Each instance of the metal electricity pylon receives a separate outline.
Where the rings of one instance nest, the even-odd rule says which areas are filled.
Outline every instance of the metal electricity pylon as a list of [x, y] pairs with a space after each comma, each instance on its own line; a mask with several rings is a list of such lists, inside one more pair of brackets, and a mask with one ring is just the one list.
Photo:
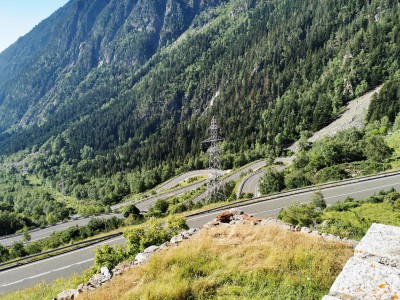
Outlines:
[[211, 126], [209, 127], [210, 135], [208, 139], [203, 141], [203, 143], [210, 143], [210, 147], [207, 151], [209, 154], [209, 165], [210, 175], [208, 179], [207, 185], [206, 196], [206, 202], [209, 202], [213, 200], [216, 201], [220, 200], [224, 198], [224, 187], [223, 183], [220, 179], [222, 172], [220, 157], [221, 150], [218, 146], [219, 141], [223, 140], [218, 134], [219, 129], [216, 120], [213, 115], [211, 122]]

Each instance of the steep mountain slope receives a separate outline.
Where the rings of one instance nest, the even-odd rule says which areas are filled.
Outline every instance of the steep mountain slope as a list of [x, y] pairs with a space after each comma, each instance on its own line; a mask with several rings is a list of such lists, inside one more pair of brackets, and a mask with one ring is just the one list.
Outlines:
[[[28, 169], [56, 187], [63, 175], [68, 186], [67, 193], [83, 199], [105, 199], [107, 195], [121, 195], [145, 189], [173, 175], [175, 168], [201, 168], [205, 162], [201, 142], [206, 136], [206, 128], [213, 113], [223, 127], [221, 134], [225, 137], [223, 164], [226, 169], [259, 157], [278, 154], [285, 145], [299, 137], [301, 130], [316, 131], [337, 115], [348, 101], [387, 81], [394, 82], [399, 78], [400, 38], [399, 29], [400, 3], [388, 0], [353, 1], [313, 0], [289, 1], [276, 0], [264, 1], [250, 0], [210, 1], [167, 0], [163, 1], [141, 0], [113, 0], [105, 1], [73, 0], [0, 55], [0, 154], [10, 154], [20, 150], [40, 151], [46, 155], [29, 163]], [[108, 178], [115, 175], [120, 188], [115, 185], [102, 195], [92, 191], [105, 185], [104, 181], [95, 182], [95, 178]], [[132, 180], [126, 173], [136, 171]], [[236, 156], [240, 151], [246, 155]]]
[[91, 1], [73, 0], [39, 25], [0, 55], [0, 88], [1, 92], [0, 121], [0, 130], [3, 131], [14, 125], [24, 126], [39, 123], [45, 123], [49, 115], [58, 109], [63, 102], [72, 97], [80, 83], [95, 69], [103, 65], [109, 65], [119, 73], [135, 70], [145, 62], [160, 48], [174, 41], [190, 24], [195, 15], [210, 4], [196, 1], [190, 3], [180, 0], [172, 0], [150, 1], [146, 0], [132, 1], [109, 0]]

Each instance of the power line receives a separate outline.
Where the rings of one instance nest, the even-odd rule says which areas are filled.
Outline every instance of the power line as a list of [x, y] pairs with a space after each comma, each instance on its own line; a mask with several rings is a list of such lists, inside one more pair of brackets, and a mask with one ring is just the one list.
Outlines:
[[214, 115], [211, 121], [211, 125], [209, 128], [210, 133], [210, 137], [201, 143], [208, 143], [211, 145], [207, 151], [209, 154], [209, 165], [210, 175], [208, 179], [207, 185], [206, 198], [206, 202], [215, 201], [219, 201], [225, 197], [224, 191], [224, 187], [223, 183], [220, 178], [222, 171], [220, 156], [221, 149], [218, 146], [218, 142], [223, 140], [218, 134], [219, 129], [216, 120]]

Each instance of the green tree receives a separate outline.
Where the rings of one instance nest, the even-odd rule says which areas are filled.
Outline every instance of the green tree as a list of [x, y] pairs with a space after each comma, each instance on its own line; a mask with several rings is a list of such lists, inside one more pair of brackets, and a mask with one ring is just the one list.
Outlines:
[[284, 176], [283, 172], [280, 172], [275, 170], [271, 168], [267, 169], [265, 174], [259, 184], [259, 189], [262, 194], [267, 194], [282, 191], [285, 187]]
[[315, 192], [311, 200], [311, 204], [314, 206], [317, 211], [321, 211], [327, 207], [327, 205], [324, 196], [320, 190], [316, 191], [318, 192]]
[[393, 149], [387, 146], [382, 136], [378, 135], [373, 135], [366, 138], [364, 143], [363, 152], [367, 159], [376, 162], [382, 162], [387, 158], [393, 153]]
[[23, 231], [23, 241], [26, 242], [30, 241], [31, 239], [31, 235], [29, 233], [28, 228], [25, 227]]
[[130, 204], [130, 205], [125, 206], [122, 213], [124, 218], [126, 218], [130, 215], [136, 216], [138, 217], [142, 215], [140, 215], [140, 211], [134, 204]]
[[168, 211], [169, 203], [165, 200], [157, 200], [155, 204], [151, 207], [149, 209], [147, 214], [150, 216], [157, 217], [161, 217]]

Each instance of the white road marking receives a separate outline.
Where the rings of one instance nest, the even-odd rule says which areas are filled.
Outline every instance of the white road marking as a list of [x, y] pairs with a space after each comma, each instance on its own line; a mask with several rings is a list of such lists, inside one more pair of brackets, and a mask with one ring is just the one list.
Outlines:
[[356, 191], [348, 193], [338, 195], [327, 197], [325, 197], [325, 199], [329, 199], [338, 197], [347, 196], [352, 194], [361, 193], [367, 191], [373, 190], [380, 189], [387, 187], [393, 186], [399, 184], [397, 183], [392, 183], [387, 185], [376, 187], [371, 188], [358, 191]]
[[73, 266], [82, 264], [88, 262], [95, 260], [92, 258], [90, 259], [89, 259], [76, 263], [66, 266], [56, 269], [42, 273], [29, 277], [16, 281], [2, 285], [0, 288], [9, 286], [17, 284], [22, 282], [28, 280], [43, 276], [51, 273], [56, 272], [69, 268]]
[[[258, 205], [263, 204], [266, 202], [270, 203], [278, 201], [282, 201], [283, 198], [295, 196], [304, 195], [302, 196], [316, 192], [314, 191], [306, 191], [308, 192], [303, 192], [299, 194], [293, 194], [281, 197], [275, 199], [267, 200], [237, 207], [238, 208], [242, 208], [254, 206]], [[371, 188], [366, 189], [338, 195], [327, 197], [325, 197], [325, 199], [329, 199], [333, 198], [340, 197], [363, 192], [377, 189], [381, 189], [385, 187], [388, 187], [397, 185], [399, 183], [391, 183], [393, 184], [389, 184], [382, 186]], [[187, 219], [189, 220], [194, 220], [202, 218], [216, 214], [217, 212], [213, 212], [208, 214], [190, 218]], [[338, 186], [336, 187], [332, 187], [324, 189], [321, 190], [323, 191], [335, 189], [342, 187], [343, 186]], [[359, 184], [364, 183], [366, 182], [359, 182], [355, 183], [352, 184]], [[380, 180], [385, 178], [379, 178], [376, 180]]]
[[78, 252], [83, 251], [88, 249], [97, 247], [103, 244], [124, 239], [124, 237], [117, 237], [117, 238], [110, 240], [104, 241], [100, 243], [80, 249], [76, 250], [75, 251], [66, 253], [42, 260], [28, 264], [18, 267], [8, 270], [0, 272], [0, 275], [2, 275], [9, 272], [24, 268], [37, 264], [47, 261], [45, 262], [55, 259], [57, 259], [64, 256], [72, 254], [72, 253], [75, 254]]

